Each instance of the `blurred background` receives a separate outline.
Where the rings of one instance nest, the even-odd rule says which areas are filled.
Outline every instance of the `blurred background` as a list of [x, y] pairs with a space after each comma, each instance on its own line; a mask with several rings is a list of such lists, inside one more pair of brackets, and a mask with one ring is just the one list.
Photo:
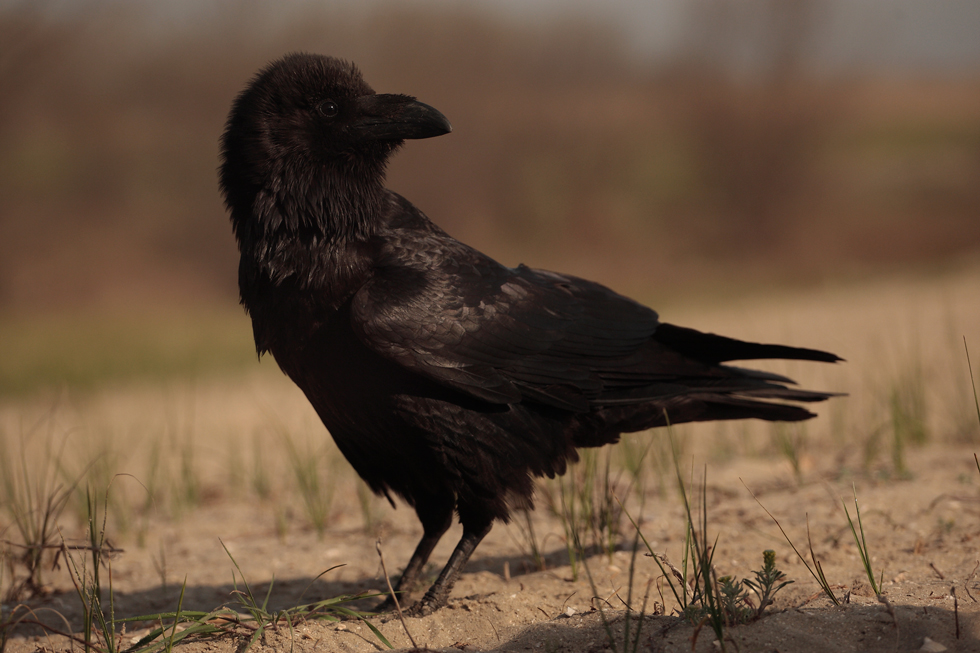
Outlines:
[[376, 91], [410, 93], [443, 111], [455, 126], [450, 136], [411, 143], [391, 162], [388, 186], [406, 196], [450, 233], [513, 266], [520, 262], [593, 278], [660, 308], [693, 295], [705, 298], [850, 283], [897, 274], [945, 274], [976, 267], [980, 252], [980, 4], [973, 0], [587, 0], [231, 2], [107, 0], [0, 0], [0, 340], [0, 397], [60, 383], [254, 365], [248, 322], [237, 306], [237, 252], [217, 187], [218, 141], [230, 103], [259, 67], [288, 51], [306, 50], [353, 59]]

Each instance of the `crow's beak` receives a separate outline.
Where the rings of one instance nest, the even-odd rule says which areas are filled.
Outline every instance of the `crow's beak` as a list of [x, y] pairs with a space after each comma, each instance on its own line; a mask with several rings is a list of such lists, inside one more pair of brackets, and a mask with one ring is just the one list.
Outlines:
[[351, 126], [352, 133], [358, 137], [367, 140], [393, 140], [430, 138], [452, 132], [452, 126], [442, 113], [430, 106], [420, 102], [409, 96], [389, 94], [374, 94], [360, 97], [356, 100], [360, 116]]

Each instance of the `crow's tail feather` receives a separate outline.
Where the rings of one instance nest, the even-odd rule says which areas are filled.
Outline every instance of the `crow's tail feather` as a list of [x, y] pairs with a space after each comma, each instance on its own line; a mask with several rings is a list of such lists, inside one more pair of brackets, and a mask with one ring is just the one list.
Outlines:
[[[652, 428], [691, 422], [752, 419], [793, 422], [807, 420], [817, 415], [801, 406], [757, 399], [748, 396], [698, 392], [656, 400], [652, 400], [640, 405], [613, 404], [604, 406], [598, 411], [609, 428], [601, 433], [578, 434], [575, 446], [598, 446], [618, 440], [618, 433], [641, 431]], [[821, 398], [826, 398], [833, 395], [826, 394]]]
[[657, 328], [653, 337], [656, 341], [688, 357], [706, 364], [716, 364], [727, 361], [742, 360], [775, 359], [808, 360], [824, 362], [836, 362], [844, 360], [831, 353], [818, 350], [777, 345], [752, 343], [665, 323], [661, 323]]

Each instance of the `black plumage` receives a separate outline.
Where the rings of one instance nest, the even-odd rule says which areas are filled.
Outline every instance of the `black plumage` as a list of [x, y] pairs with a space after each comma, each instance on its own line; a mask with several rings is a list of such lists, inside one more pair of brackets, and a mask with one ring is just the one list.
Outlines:
[[512, 508], [531, 505], [533, 477], [561, 475], [577, 457], [576, 448], [615, 443], [621, 434], [671, 423], [723, 419], [804, 420], [814, 415], [802, 407], [777, 401], [813, 402], [831, 395], [789, 388], [785, 377], [722, 365], [731, 360], [775, 358], [836, 362], [837, 356], [814, 350], [748, 343], [661, 323], [654, 311], [591, 281], [523, 266], [508, 268], [447, 235], [408, 201], [383, 186], [386, 161], [405, 139], [427, 138], [452, 131], [444, 115], [409, 96], [375, 94], [352, 64], [328, 57], [294, 53], [262, 70], [235, 101], [222, 140], [221, 184], [241, 254], [239, 279], [242, 302], [251, 317], [258, 354], [271, 353], [283, 371], [303, 390], [349, 462], [376, 493], [398, 495], [415, 508], [425, 532], [398, 585], [408, 590], [456, 512], [465, 532], [447, 566], [414, 610], [423, 614], [444, 604], [463, 564], [496, 520], [506, 521]]

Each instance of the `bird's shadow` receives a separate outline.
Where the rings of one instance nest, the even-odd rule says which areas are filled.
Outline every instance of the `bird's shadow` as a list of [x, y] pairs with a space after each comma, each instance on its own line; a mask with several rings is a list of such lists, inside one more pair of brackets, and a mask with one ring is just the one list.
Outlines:
[[[387, 588], [383, 576], [366, 575], [348, 580], [336, 580], [329, 572], [318, 576], [283, 579], [250, 579], [238, 576], [234, 582], [211, 584], [163, 584], [137, 591], [110, 591], [103, 585], [101, 603], [104, 614], [118, 621], [138, 617], [148, 617], [145, 621], [127, 622], [126, 629], [131, 632], [144, 626], [159, 625], [161, 616], [178, 612], [211, 612], [223, 606], [240, 613], [247, 613], [248, 602], [263, 607], [265, 612], [272, 613], [341, 597], [350, 597], [340, 604], [357, 612], [372, 612], [384, 598], [378, 594]], [[85, 610], [78, 593], [72, 590], [54, 592], [45, 596], [29, 599], [5, 609], [6, 636], [40, 636], [45, 632], [81, 632], [84, 627]], [[478, 556], [467, 563], [463, 574], [488, 572], [503, 576], [506, 567], [513, 578], [541, 571], [528, 554]], [[563, 547], [541, 554], [545, 571], [569, 564], [568, 553]], [[426, 582], [430, 582], [438, 571], [438, 566], [434, 564], [427, 568]]]

